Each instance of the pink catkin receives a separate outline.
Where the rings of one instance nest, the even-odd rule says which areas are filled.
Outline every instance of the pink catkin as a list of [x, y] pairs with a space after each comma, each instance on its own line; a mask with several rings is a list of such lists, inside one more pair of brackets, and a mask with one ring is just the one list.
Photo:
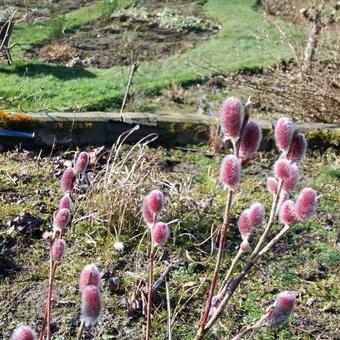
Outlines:
[[152, 239], [155, 245], [158, 246], [163, 246], [166, 244], [169, 237], [169, 230], [168, 225], [162, 222], [157, 222], [152, 231]]
[[269, 177], [267, 180], [267, 187], [269, 191], [270, 192], [274, 195], [277, 194], [278, 190], [278, 184], [277, 180], [273, 177]]
[[97, 267], [93, 264], [89, 264], [84, 267], [80, 275], [79, 286], [81, 290], [90, 285], [93, 285], [98, 286], [100, 281], [100, 273]]
[[75, 175], [73, 169], [69, 167], [64, 172], [61, 179], [61, 190], [65, 193], [69, 193], [72, 189], [75, 178]]
[[63, 209], [58, 210], [55, 215], [54, 218], [54, 228], [60, 231], [62, 231], [69, 223], [71, 218], [71, 214], [69, 210], [65, 208], [61, 208]]
[[227, 138], [232, 138], [234, 139], [238, 137], [241, 129], [243, 117], [243, 105], [239, 99], [232, 97], [228, 97], [225, 101], [223, 105], [221, 116], [221, 127], [222, 131]]
[[82, 290], [82, 294], [81, 315], [81, 320], [84, 321], [85, 325], [88, 326], [95, 324], [100, 314], [102, 307], [101, 297], [100, 292], [98, 287], [94, 285], [89, 285]]
[[284, 152], [288, 151], [289, 147], [291, 143], [294, 132], [294, 125], [290, 118], [283, 117], [278, 120], [278, 121], [275, 127], [275, 141], [277, 146], [280, 150]]
[[61, 199], [59, 205], [59, 209], [61, 209], [65, 208], [71, 211], [72, 209], [72, 201], [69, 195], [70, 194], [65, 194]]
[[276, 178], [281, 179], [288, 179], [290, 175], [291, 163], [290, 165], [289, 161], [283, 158], [281, 158], [276, 161], [274, 165], [274, 174]]
[[264, 216], [265, 211], [263, 205], [260, 203], [255, 203], [250, 207], [249, 214], [249, 222], [252, 229], [256, 228], [262, 225], [263, 224]]
[[265, 319], [265, 326], [277, 326], [283, 323], [287, 320], [294, 309], [296, 301], [296, 297], [293, 293], [288, 291], [283, 292], [279, 293], [273, 306], [272, 306]]
[[243, 253], [248, 253], [251, 249], [248, 239], [244, 239], [241, 243], [240, 245], [240, 249], [242, 252]]
[[16, 328], [11, 336], [10, 340], [34, 340], [36, 339], [36, 335], [34, 331], [28, 326], [20, 326]]
[[146, 197], [148, 197], [147, 200], [148, 207], [151, 212], [155, 214], [159, 214], [163, 207], [164, 203], [164, 197], [162, 192], [158, 190], [154, 190], [150, 192], [150, 194]]
[[224, 158], [224, 159], [221, 166], [220, 173], [220, 179], [221, 183], [227, 187], [232, 190], [235, 190], [239, 184], [241, 171], [241, 167], [239, 159], [235, 156], [233, 155], [229, 155]]
[[53, 260], [58, 261], [60, 261], [65, 254], [67, 246], [66, 247], [66, 242], [62, 239], [58, 239], [54, 241], [52, 247], [52, 256]]
[[299, 169], [297, 165], [298, 164], [293, 163], [291, 166], [289, 177], [283, 181], [283, 185], [282, 188], [284, 192], [290, 193], [293, 191], [297, 184], [299, 179]]
[[311, 217], [315, 212], [317, 204], [317, 195], [315, 191], [311, 188], [304, 188], [300, 193], [296, 201], [295, 207], [296, 215], [299, 220], [305, 220]]
[[244, 129], [241, 140], [239, 150], [239, 157], [242, 159], [248, 159], [254, 155], [257, 151], [260, 145], [260, 144], [262, 137], [262, 133], [261, 129], [257, 123], [253, 122], [249, 122]]
[[307, 146], [307, 142], [305, 137], [303, 133], [298, 133], [293, 136], [293, 137], [289, 154], [288, 155], [288, 159], [293, 162], [300, 162], [304, 157]]
[[238, 221], [238, 225], [239, 231], [243, 240], [247, 239], [248, 238], [251, 231], [251, 228], [249, 220], [249, 215], [250, 209], [245, 209], [241, 214], [239, 217]]
[[295, 211], [295, 203], [291, 200], [286, 200], [282, 205], [280, 209], [279, 216], [280, 222], [286, 225], [291, 225], [295, 223], [296, 223], [297, 219]]
[[152, 227], [153, 226], [155, 217], [151, 210], [150, 210], [148, 202], [148, 196], [146, 196], [143, 201], [142, 212], [143, 218], [146, 224], [150, 227]]
[[86, 152], [81, 152], [78, 157], [75, 163], [74, 168], [74, 172], [76, 176], [77, 176], [83, 173], [86, 169], [88, 165], [89, 161], [89, 154]]

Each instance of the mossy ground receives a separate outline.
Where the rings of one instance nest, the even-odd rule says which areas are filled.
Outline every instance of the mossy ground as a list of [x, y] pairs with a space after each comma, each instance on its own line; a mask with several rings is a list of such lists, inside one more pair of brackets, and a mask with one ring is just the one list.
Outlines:
[[[297, 293], [297, 306], [293, 315], [285, 325], [276, 329], [266, 329], [254, 335], [254, 339], [335, 339], [339, 333], [337, 314], [339, 310], [339, 281], [337, 276], [340, 254], [337, 245], [337, 228], [340, 194], [338, 183], [339, 174], [336, 151], [330, 149], [324, 152], [310, 151], [301, 166], [301, 181], [297, 190], [310, 185], [322, 195], [316, 217], [305, 223], [296, 225], [257, 265], [240, 286], [223, 317], [209, 334], [209, 339], [229, 338], [247, 324], [255, 320], [273, 301], [280, 290], [291, 290]], [[197, 325], [207, 292], [209, 279], [214, 265], [214, 257], [210, 257], [211, 245], [209, 238], [212, 224], [215, 231], [221, 222], [225, 199], [225, 193], [218, 184], [218, 169], [223, 155], [213, 156], [203, 148], [189, 149], [158, 149], [158, 185], [165, 192], [166, 200], [163, 221], [180, 220], [171, 225], [171, 238], [167, 247], [156, 254], [155, 278], [159, 276], [170, 261], [183, 260], [183, 265], [173, 269], [168, 277], [173, 317], [173, 339], [192, 339]], [[6, 224], [22, 211], [29, 211], [44, 221], [41, 230], [50, 229], [51, 219], [61, 196], [59, 182], [64, 160], [73, 158], [73, 153], [38, 158], [36, 154], [15, 152], [0, 154], [1, 169], [0, 174], [1, 191], [0, 238], [2, 252], [0, 259], [4, 256], [14, 260], [20, 269], [0, 277], [0, 336], [5, 339], [19, 323], [29, 324], [38, 330], [41, 324], [42, 311], [47, 290], [48, 265], [46, 243], [39, 238], [34, 238], [23, 229], [8, 236]], [[106, 273], [112, 272], [123, 280], [119, 290], [113, 293], [109, 289], [108, 281], [103, 279], [102, 289], [104, 308], [99, 324], [86, 332], [86, 338], [111, 339], [143, 339], [144, 317], [129, 319], [126, 312], [125, 299], [130, 299], [137, 283], [127, 272], [146, 277], [146, 242], [139, 243], [144, 227], [139, 215], [131, 230], [123, 230], [121, 237], [125, 246], [124, 251], [118, 253], [113, 247], [115, 239], [104, 224], [98, 220], [83, 219], [74, 224], [66, 234], [68, 248], [67, 255], [57, 270], [54, 293], [53, 330], [56, 339], [70, 339], [75, 337], [80, 311], [80, 293], [78, 287], [78, 280], [81, 269], [87, 263], [95, 263]], [[264, 203], [268, 212], [271, 198], [266, 189], [266, 176], [270, 175], [276, 152], [258, 154], [252, 163], [244, 169], [241, 187], [236, 195], [232, 210], [232, 223], [226, 246], [222, 268], [222, 274], [226, 272], [240, 240], [235, 223], [240, 212], [252, 202], [259, 201]], [[166, 338], [166, 323], [167, 317], [164, 284], [156, 300], [155, 313], [153, 323], [153, 340]], [[74, 220], [87, 216], [86, 196], [81, 191], [75, 195]], [[136, 200], [142, 202], [141, 191], [136, 191]], [[149, 149], [148, 154], [155, 155], [155, 150]], [[277, 223], [273, 232], [281, 227]]]

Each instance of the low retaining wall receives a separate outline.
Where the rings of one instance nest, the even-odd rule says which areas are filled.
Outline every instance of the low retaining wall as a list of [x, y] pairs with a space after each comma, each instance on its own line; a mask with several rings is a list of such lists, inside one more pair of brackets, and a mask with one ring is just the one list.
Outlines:
[[[22, 114], [8, 113], [0, 121], [0, 128], [23, 131], [34, 133], [34, 138], [30, 143], [28, 138], [20, 139], [23, 144], [27, 143], [37, 147], [49, 147], [53, 145], [62, 146], [112, 145], [122, 133], [138, 125], [139, 129], [130, 135], [127, 142], [132, 143], [137, 141], [149, 134], [154, 133], [158, 134], [157, 144], [168, 146], [207, 143], [209, 138], [209, 126], [215, 122], [213, 117], [195, 114], [175, 114], [159, 113], [155, 114], [143, 113], [128, 113], [94, 112], [68, 113], [57, 112], [41, 113]], [[296, 124], [299, 130], [305, 133], [310, 145], [329, 146], [338, 146], [340, 142], [340, 126], [335, 124], [324, 124], [303, 123]], [[273, 121], [257, 121], [263, 129], [263, 141], [261, 145], [261, 149], [270, 149], [273, 145]], [[1, 137], [0, 144], [13, 144], [15, 137]]]

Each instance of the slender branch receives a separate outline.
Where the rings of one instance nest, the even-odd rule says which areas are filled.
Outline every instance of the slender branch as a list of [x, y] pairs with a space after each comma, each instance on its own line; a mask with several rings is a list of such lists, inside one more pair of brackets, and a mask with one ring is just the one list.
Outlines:
[[147, 311], [147, 315], [146, 336], [146, 340], [150, 339], [151, 326], [151, 322], [152, 302], [152, 289], [153, 283], [152, 285], [153, 279], [153, 256], [154, 258], [153, 243], [151, 238], [149, 245], [148, 254], [149, 254], [148, 258], [149, 266], [148, 292]]
[[244, 336], [253, 331], [253, 327], [250, 325], [247, 326], [247, 327], [243, 329], [240, 333], [235, 336], [232, 340], [238, 340], [243, 338]]
[[77, 336], [77, 340], [81, 340], [84, 330], [85, 326], [84, 320], [83, 322], [82, 320], [78, 330]]
[[195, 337], [195, 340], [200, 340], [204, 332], [204, 328], [209, 316], [209, 313], [211, 306], [212, 299], [214, 295], [221, 262], [223, 249], [224, 248], [225, 240], [226, 233], [228, 228], [230, 211], [232, 202], [233, 192], [232, 190], [228, 189], [227, 199], [224, 217], [223, 222], [221, 229], [220, 235], [220, 239], [217, 257], [216, 261], [215, 268], [212, 278], [208, 297], [206, 305], [200, 322], [200, 326]]
[[228, 290], [214, 314], [206, 324], [204, 331], [210, 329], [226, 306], [236, 289], [244, 277], [253, 266], [258, 258], [259, 253], [266, 238], [272, 227], [275, 220], [277, 207], [279, 200], [280, 195], [282, 188], [283, 181], [281, 180], [279, 183], [278, 191], [273, 200], [270, 216], [264, 231], [259, 240], [251, 256], [240, 273], [236, 278], [230, 285], [228, 288]]
[[243, 253], [241, 249], [239, 249], [231, 264], [228, 272], [225, 278], [222, 283], [221, 287], [218, 294], [218, 299], [221, 299], [225, 294], [228, 288], [230, 277], [234, 269], [237, 262]]
[[52, 295], [54, 278], [57, 264], [53, 260], [52, 255], [51, 253], [50, 264], [50, 274], [48, 288], [47, 308], [47, 323], [46, 321], [47, 340], [51, 340], [51, 319], [52, 299]]
[[282, 189], [283, 184], [283, 180], [280, 180], [279, 183], [277, 193], [274, 198], [270, 214], [270, 216], [264, 231], [259, 240], [251, 256], [251, 258], [252, 258], [256, 257], [260, 250], [265, 240], [272, 228], [276, 215], [277, 207], [280, 200], [280, 196]]
[[264, 254], [270, 249], [271, 249], [273, 245], [277, 243], [281, 238], [290, 228], [290, 226], [289, 225], [285, 225], [281, 230], [272, 240], [268, 242], [266, 246], [259, 252], [258, 257], [260, 257]]
[[166, 293], [167, 307], [168, 319], [167, 323], [168, 331], [168, 340], [172, 340], [171, 325], [171, 308], [170, 295], [168, 282], [166, 279], [165, 283]]
[[[120, 111], [121, 115], [122, 115], [126, 104], [129, 93], [133, 78], [135, 72], [137, 71], [138, 65], [137, 63], [133, 63], [131, 66], [130, 73], [123, 100], [122, 105]], [[121, 116], [123, 121], [124, 121], [123, 116]]]

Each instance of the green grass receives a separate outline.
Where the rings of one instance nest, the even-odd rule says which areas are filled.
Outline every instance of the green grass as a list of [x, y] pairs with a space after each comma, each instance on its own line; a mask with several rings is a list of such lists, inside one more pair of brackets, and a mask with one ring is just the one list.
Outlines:
[[[2, 85], [0, 91], [0, 106], [7, 109], [30, 111], [53, 110], [75, 111], [82, 110], [109, 110], [117, 108], [121, 103], [125, 84], [123, 80], [127, 78], [128, 68], [114, 67], [110, 69], [71, 69], [60, 66], [47, 65], [38, 60], [30, 60], [22, 57], [21, 48], [25, 48], [35, 43], [58, 36], [63, 26], [70, 30], [80, 26], [90, 20], [94, 20], [113, 9], [96, 5], [90, 10], [86, 6], [75, 12], [29, 26], [22, 24], [17, 26], [13, 34], [13, 42], [22, 42], [22, 47], [13, 50], [14, 60], [14, 66], [10, 67], [3, 65], [0, 69], [0, 81]], [[209, 0], [204, 6], [204, 12], [221, 24], [221, 29], [218, 34], [206, 41], [200, 43], [194, 48], [179, 56], [173, 56], [164, 60], [141, 63], [134, 81], [134, 91], [143, 95], [157, 94], [163, 89], [173, 84], [186, 84], [197, 81], [215, 72], [211, 70], [211, 64], [217, 73], [226, 73], [239, 70], [257, 68], [290, 56], [289, 48], [280, 42], [279, 34], [276, 30], [254, 6], [254, 0]]]

